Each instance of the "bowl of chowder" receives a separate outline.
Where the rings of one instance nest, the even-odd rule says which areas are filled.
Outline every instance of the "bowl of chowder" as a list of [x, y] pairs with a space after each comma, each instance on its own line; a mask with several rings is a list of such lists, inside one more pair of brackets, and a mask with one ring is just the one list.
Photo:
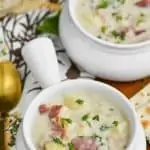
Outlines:
[[23, 120], [23, 134], [25, 142], [27, 146], [30, 150], [135, 150], [137, 129], [136, 115], [134, 110], [128, 101], [128, 99], [118, 91], [112, 87], [102, 83], [90, 80], [82, 79], [78, 79], [76, 80], [66, 81], [48, 88], [42, 91], [33, 101], [28, 108]]
[[75, 0], [70, 0], [69, 3], [69, 11], [72, 18], [74, 22], [81, 32], [93, 40], [100, 43], [107, 44], [111, 46], [120, 45], [121, 47], [128, 46], [136, 46], [136, 44], [140, 45], [139, 44], [147, 42], [150, 36], [150, 21], [149, 23], [150, 17], [150, 11], [149, 6], [150, 4], [148, 0]]
[[60, 22], [59, 29], [61, 40], [66, 49], [66, 51], [71, 59], [79, 66], [92, 75], [106, 79], [120, 81], [130, 81], [139, 79], [150, 75], [150, 68], [148, 65], [150, 62], [150, 52], [149, 48], [150, 44], [150, 9], [149, 0], [68, 0], [63, 10], [60, 18]]

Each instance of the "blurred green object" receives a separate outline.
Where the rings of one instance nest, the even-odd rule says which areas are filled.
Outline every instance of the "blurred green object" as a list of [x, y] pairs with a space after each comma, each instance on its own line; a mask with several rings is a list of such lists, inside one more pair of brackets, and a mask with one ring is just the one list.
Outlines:
[[44, 19], [44, 20], [41, 24], [37, 26], [36, 31], [37, 34], [46, 33], [51, 33], [57, 35], [59, 35], [59, 29], [58, 31], [59, 23], [60, 12], [57, 12], [55, 15], [49, 18]]

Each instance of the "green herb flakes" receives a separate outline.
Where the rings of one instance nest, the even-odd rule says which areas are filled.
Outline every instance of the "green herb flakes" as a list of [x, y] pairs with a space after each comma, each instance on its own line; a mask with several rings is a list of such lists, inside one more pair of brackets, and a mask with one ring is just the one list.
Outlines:
[[113, 126], [117, 127], [118, 125], [118, 121], [113, 121], [112, 125], [113, 123]]
[[68, 143], [69, 150], [75, 150], [75, 149], [72, 143]]
[[107, 131], [110, 127], [104, 124], [100, 127], [100, 131]]
[[68, 118], [61, 118], [61, 123], [64, 128], [66, 124], [71, 124], [72, 122], [72, 120]]
[[94, 134], [92, 137], [92, 138], [97, 139], [101, 142], [102, 141], [102, 137], [98, 136], [100, 135]]
[[140, 14], [141, 17], [144, 17], [145, 15], [142, 11]]
[[76, 103], [80, 105], [84, 104], [84, 101], [80, 99], [78, 99], [77, 98]]
[[89, 127], [91, 127], [91, 123], [88, 121], [89, 115], [90, 114], [85, 114], [84, 117], [83, 115], [81, 119], [87, 123]]
[[104, 33], [105, 33], [107, 28], [104, 24], [101, 28], [101, 32]]
[[58, 138], [57, 137], [53, 137], [52, 139], [54, 143], [55, 142], [56, 144], [63, 145], [64, 146], [63, 142]]
[[115, 30], [113, 30], [112, 32], [112, 36], [113, 35], [115, 39], [119, 36], [119, 33]]
[[81, 119], [84, 121], [87, 121], [88, 117], [89, 119], [89, 114], [85, 114], [84, 117], [83, 115]]
[[100, 131], [107, 131], [107, 130], [118, 126], [118, 121], [113, 121], [112, 125], [108, 126], [109, 125], [104, 124], [100, 127]]
[[113, 12], [112, 15], [113, 16], [117, 16], [119, 14], [117, 12]]
[[120, 39], [123, 41], [124, 41], [126, 37], [126, 33], [124, 32], [123, 31], [120, 35]]
[[121, 21], [122, 20], [122, 16], [118, 15], [117, 14], [116, 19], [117, 21]]
[[99, 115], [97, 115], [92, 118], [94, 120], [100, 121], [99, 120]]
[[108, 6], [108, 1], [106, 0], [101, 0], [100, 4], [97, 6], [98, 10], [100, 8], [107, 8]]

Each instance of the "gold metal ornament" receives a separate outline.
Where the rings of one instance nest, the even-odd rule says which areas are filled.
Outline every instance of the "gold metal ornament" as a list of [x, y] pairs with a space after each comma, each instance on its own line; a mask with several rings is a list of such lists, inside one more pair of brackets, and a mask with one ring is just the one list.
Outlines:
[[0, 112], [6, 114], [16, 106], [19, 102], [21, 94], [21, 80], [20, 75], [17, 71], [13, 64], [9, 61], [3, 61], [5, 62], [0, 62]]

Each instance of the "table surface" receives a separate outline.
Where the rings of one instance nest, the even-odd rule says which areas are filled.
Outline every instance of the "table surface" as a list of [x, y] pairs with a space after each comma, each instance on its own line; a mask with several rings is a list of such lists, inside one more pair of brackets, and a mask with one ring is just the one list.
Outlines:
[[[149, 83], [150, 83], [150, 77], [148, 78], [147, 78], [140, 80], [132, 82], [128, 82], [124, 83], [120, 82], [115, 82], [109, 81], [98, 79], [96, 80], [101, 81], [107, 83], [115, 87], [122, 92], [129, 98], [136, 94], [137, 92]], [[1, 138], [2, 137], [4, 137], [3, 128], [4, 130], [4, 122], [0, 121], [0, 145], [0, 150], [5, 150], [4, 145], [3, 147], [4, 143], [3, 145], [4, 141], [4, 138]], [[147, 150], [150, 150], [150, 146], [147, 146]]]

